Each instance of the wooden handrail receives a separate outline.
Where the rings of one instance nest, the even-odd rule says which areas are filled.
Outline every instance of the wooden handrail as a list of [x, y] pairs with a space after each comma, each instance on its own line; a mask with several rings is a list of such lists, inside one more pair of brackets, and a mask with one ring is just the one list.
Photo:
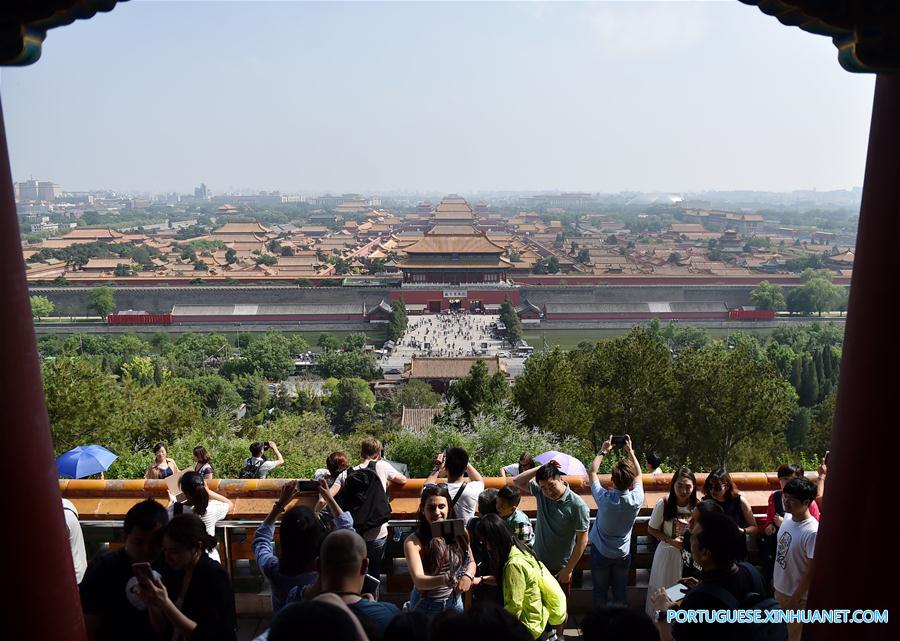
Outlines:
[[[73, 501], [83, 520], [121, 520], [131, 506], [142, 499], [151, 498], [164, 503], [169, 501], [168, 486], [164, 480], [66, 480], [59, 480], [61, 495]], [[268, 512], [273, 501], [280, 496], [281, 488], [287, 479], [240, 480], [236, 479], [215, 479], [209, 482], [210, 488], [226, 496], [235, 502], [232, 518], [239, 519], [262, 520]], [[765, 511], [770, 492], [779, 487], [776, 473], [739, 472], [731, 474], [737, 486], [756, 512]], [[396, 519], [415, 518], [424, 479], [410, 479], [405, 485], [390, 487], [392, 515]], [[668, 494], [672, 474], [643, 474], [645, 498], [642, 514], [648, 514], [659, 498]], [[586, 477], [564, 477], [573, 491], [581, 495], [592, 510], [596, 509]], [[533, 497], [524, 494], [520, 507], [527, 513], [534, 517], [535, 501]], [[484, 478], [486, 487], [499, 488], [510, 481], [499, 477]], [[315, 501], [315, 492], [304, 493], [300, 500], [301, 504], [312, 505]], [[611, 487], [610, 475], [600, 475], [601, 483]], [[701, 488], [707, 474], [697, 474], [697, 483]], [[815, 473], [808, 473], [808, 477], [815, 479]]]

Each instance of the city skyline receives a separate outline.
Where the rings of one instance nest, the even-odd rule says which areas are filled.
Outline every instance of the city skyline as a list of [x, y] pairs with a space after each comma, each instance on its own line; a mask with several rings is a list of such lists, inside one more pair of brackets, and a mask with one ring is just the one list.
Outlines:
[[572, 191], [694, 193], [713, 190], [793, 191], [849, 189], [862, 183], [874, 78], [843, 72], [831, 42], [779, 24], [739, 3], [502, 3], [498, 4], [128, 3], [95, 19], [51, 35], [37, 66], [1, 72], [14, 178], [52, 180], [68, 191], [104, 190], [189, 193], [202, 181], [216, 192], [278, 190], [284, 193], [448, 193]]

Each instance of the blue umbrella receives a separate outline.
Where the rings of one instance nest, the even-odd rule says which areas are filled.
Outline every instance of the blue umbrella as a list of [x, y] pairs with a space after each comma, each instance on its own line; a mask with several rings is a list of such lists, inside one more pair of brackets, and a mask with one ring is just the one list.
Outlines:
[[69, 478], [83, 478], [95, 474], [106, 471], [117, 458], [115, 454], [100, 445], [88, 445], [77, 447], [60, 455], [57, 459], [57, 467], [59, 476]]

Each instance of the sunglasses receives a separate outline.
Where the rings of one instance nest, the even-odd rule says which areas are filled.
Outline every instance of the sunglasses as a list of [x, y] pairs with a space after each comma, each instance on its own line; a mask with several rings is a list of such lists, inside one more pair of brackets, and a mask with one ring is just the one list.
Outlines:
[[722, 484], [713, 484], [709, 487], [711, 491], [723, 491], [729, 486]]
[[438, 490], [443, 489], [448, 489], [449, 487], [447, 483], [428, 483], [423, 485], [423, 492], [426, 490], [430, 490], [434, 489]]

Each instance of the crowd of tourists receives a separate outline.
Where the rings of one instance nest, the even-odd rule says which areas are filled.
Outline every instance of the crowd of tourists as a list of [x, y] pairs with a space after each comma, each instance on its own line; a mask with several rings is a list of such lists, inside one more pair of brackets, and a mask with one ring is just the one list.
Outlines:
[[[584, 639], [610, 638], [619, 633], [642, 639], [678, 640], [734, 638], [733, 624], [666, 623], [670, 609], [804, 608], [808, 591], [827, 467], [823, 460], [816, 484], [796, 464], [778, 468], [780, 489], [771, 494], [764, 523], [759, 529], [749, 504], [725, 469], [707, 474], [700, 499], [695, 473], [683, 466], [673, 472], [668, 494], [654, 504], [647, 531], [656, 540], [645, 607], [629, 608], [628, 592], [634, 523], [645, 501], [641, 464], [628, 435], [606, 439], [587, 470], [587, 479], [597, 510], [592, 524], [587, 503], [571, 488], [554, 459], [540, 465], [527, 452], [500, 472], [508, 481], [499, 489], [488, 488], [464, 449], [455, 446], [438, 453], [420, 492], [415, 525], [401, 543], [412, 588], [402, 607], [379, 599], [390, 514], [389, 491], [409, 480], [382, 457], [382, 444], [372, 436], [363, 440], [356, 465], [345, 452], [331, 453], [314, 481], [287, 481], [251, 543], [256, 562], [271, 587], [272, 622], [260, 639], [404, 640], [423, 639], [558, 639], [567, 625], [572, 582], [584, 552], [588, 552], [594, 609], [578, 623]], [[219, 562], [214, 525], [232, 510], [233, 502], [207, 487], [213, 469], [203, 447], [195, 449], [195, 468], [180, 474], [179, 491], [167, 508], [150, 498], [133, 506], [125, 517], [123, 546], [100, 554], [87, 565], [75, 505], [63, 500], [89, 638], [101, 640], [122, 638], [168, 640], [236, 639], [235, 599], [229, 574]], [[165, 478], [180, 473], [161, 445], [147, 476]], [[269, 449], [283, 462], [274, 443], [256, 444], [244, 466], [261, 472]], [[800, 639], [799, 625], [763, 630], [767, 638]], [[603, 461], [617, 449], [621, 450], [606, 487], [597, 475]], [[535, 522], [518, 506], [526, 493], [535, 498]], [[649, 474], [661, 473], [659, 457], [644, 456]], [[760, 567], [748, 563], [748, 540], [754, 539]], [[313, 490], [316, 503], [297, 500]]]

